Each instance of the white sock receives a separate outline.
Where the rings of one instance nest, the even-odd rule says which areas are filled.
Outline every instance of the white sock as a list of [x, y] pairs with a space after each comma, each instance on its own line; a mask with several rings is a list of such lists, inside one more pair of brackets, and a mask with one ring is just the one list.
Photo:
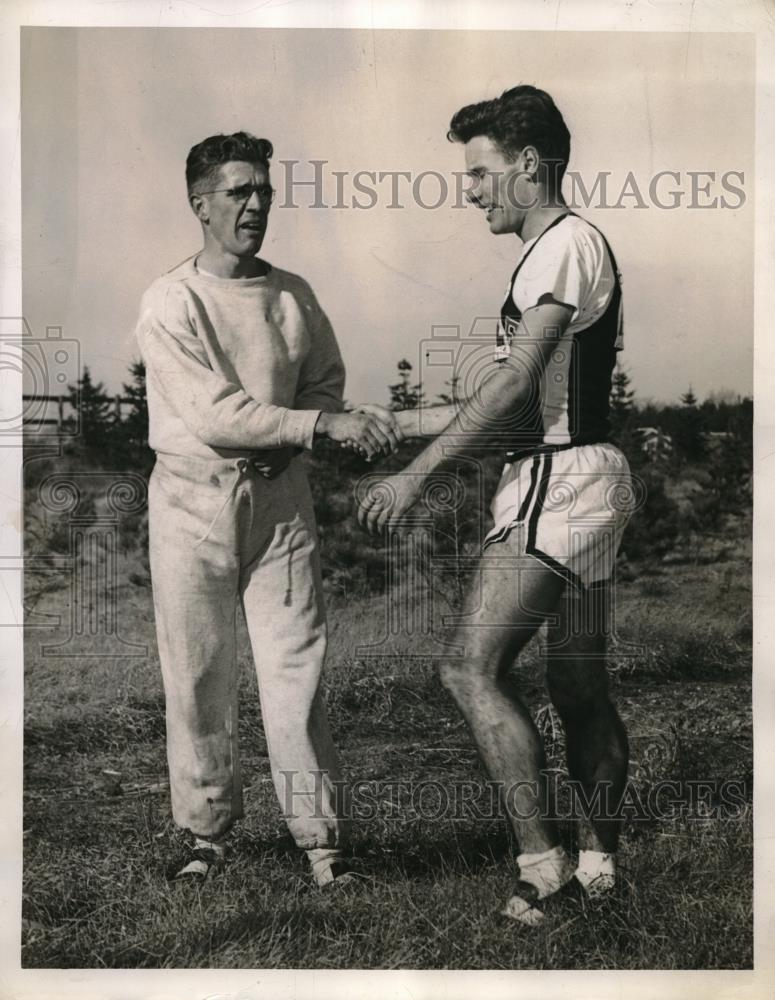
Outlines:
[[545, 852], [531, 854], [527, 853], [520, 854], [517, 858], [521, 880], [534, 885], [538, 890], [540, 898], [544, 898], [556, 891], [569, 881], [573, 874], [569, 859], [563, 847], [559, 845]]
[[221, 861], [225, 858], [225, 851], [226, 849], [225, 840], [222, 838], [215, 840], [207, 838], [197, 837], [195, 839], [195, 849], [205, 849], [212, 850]]
[[599, 851], [581, 850], [579, 854], [579, 861], [575, 876], [591, 897], [605, 894], [614, 888], [616, 876], [616, 860], [614, 854]]
[[[559, 845], [545, 852], [520, 854], [517, 858], [520, 880], [528, 883], [537, 889], [538, 898], [542, 899], [557, 891], [573, 877], [573, 868], [563, 847]], [[516, 894], [507, 902], [503, 914], [527, 924], [538, 924], [543, 918], [543, 913]]]
[[324, 885], [335, 880], [330, 871], [332, 863], [343, 859], [343, 853], [341, 849], [337, 848], [317, 848], [315, 849], [310, 849], [305, 852], [309, 860], [313, 876], [318, 885]]
[[[216, 856], [216, 860], [222, 862], [225, 858], [226, 845], [224, 837], [217, 840], [195, 836], [194, 845], [194, 850], [211, 850]], [[188, 875], [199, 875], [206, 877], [210, 871], [210, 865], [203, 861], [198, 859], [193, 859], [177, 873], [177, 877]]]

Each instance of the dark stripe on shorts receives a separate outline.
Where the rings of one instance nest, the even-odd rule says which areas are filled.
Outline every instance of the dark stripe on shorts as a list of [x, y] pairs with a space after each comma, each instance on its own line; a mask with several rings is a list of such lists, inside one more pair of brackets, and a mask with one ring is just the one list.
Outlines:
[[538, 487], [538, 492], [536, 501], [530, 518], [528, 531], [527, 548], [528, 552], [535, 547], [538, 523], [538, 519], [544, 504], [548, 487], [548, 482], [552, 466], [552, 458], [551, 454], [546, 454], [544, 467]]
[[546, 553], [537, 549], [533, 546], [528, 545], [526, 549], [526, 554], [533, 556], [543, 563], [548, 568], [560, 576], [570, 585], [579, 590], [586, 590], [581, 579], [575, 572]]
[[548, 568], [562, 577], [569, 584], [578, 589], [583, 589], [582, 581], [571, 569], [536, 547], [536, 540], [539, 517], [545, 501], [552, 469], [552, 454], [546, 454], [544, 467], [538, 489], [537, 500], [530, 518], [526, 550], [526, 554], [536, 557]]
[[531, 474], [530, 486], [520, 507], [516, 519], [517, 523], [521, 521], [526, 517], [536, 486], [538, 469], [540, 461], [540, 455], [535, 455], [531, 468]]
[[517, 522], [512, 522], [505, 526], [504, 526], [498, 534], [490, 538], [485, 539], [482, 545], [482, 551], [486, 550], [491, 545], [505, 540], [509, 535], [514, 527], [516, 527]]
[[[600, 588], [610, 584], [610, 577], [592, 582], [587, 586], [583, 582], [580, 576], [567, 566], [536, 547], [538, 520], [546, 499], [552, 468], [552, 452], [579, 446], [575, 444], [534, 453], [531, 469], [531, 482], [515, 519], [500, 529], [497, 535], [485, 540], [483, 544], [483, 551], [492, 544], [504, 541], [510, 534], [512, 530], [526, 518], [532, 501], [535, 496], [535, 503], [529, 519], [527, 540], [524, 553], [536, 558], [577, 590], [586, 591]], [[543, 458], [545, 462], [538, 484], [538, 471]], [[590, 443], [600, 444], [605, 443], [598, 440]]]
[[498, 534], [485, 540], [482, 547], [482, 552], [491, 545], [505, 540], [510, 534], [513, 528], [523, 521], [526, 516], [535, 492], [537, 482], [539, 465], [542, 455], [537, 453], [532, 460], [530, 484], [516, 516], [513, 520], [503, 527]]

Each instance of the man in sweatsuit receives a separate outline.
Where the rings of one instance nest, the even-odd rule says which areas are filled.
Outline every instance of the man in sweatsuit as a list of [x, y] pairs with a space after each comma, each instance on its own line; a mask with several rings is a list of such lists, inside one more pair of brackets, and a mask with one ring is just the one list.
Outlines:
[[192, 852], [176, 875], [203, 880], [224, 861], [226, 832], [243, 813], [237, 737], [238, 719], [235, 619], [237, 604], [242, 604], [256, 664], [264, 727], [275, 788], [295, 843], [307, 852], [316, 884], [323, 885], [348, 877], [341, 777], [320, 688], [326, 645], [326, 628], [314, 517], [309, 488], [299, 452], [324, 436], [356, 449], [367, 458], [392, 450], [400, 439], [389, 411], [374, 408], [368, 413], [341, 413], [345, 371], [331, 326], [306, 282], [259, 259], [273, 196], [269, 173], [271, 142], [242, 133], [209, 137], [191, 149], [186, 167], [189, 204], [202, 225], [204, 249], [153, 283], [143, 297], [136, 336], [146, 366], [151, 446], [158, 456], [149, 485], [149, 547], [159, 653], [166, 698], [167, 738], [173, 818], [195, 836]]

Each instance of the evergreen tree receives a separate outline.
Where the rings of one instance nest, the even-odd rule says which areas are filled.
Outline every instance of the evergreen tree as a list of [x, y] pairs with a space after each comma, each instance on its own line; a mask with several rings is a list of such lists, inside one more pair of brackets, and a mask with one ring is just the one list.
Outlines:
[[613, 373], [609, 404], [609, 419], [612, 441], [618, 445], [627, 456], [631, 464], [640, 465], [644, 457], [642, 441], [635, 429], [637, 411], [635, 405], [635, 392], [631, 388], [631, 378], [623, 367], [617, 365]]
[[392, 385], [388, 386], [391, 398], [390, 405], [392, 409], [397, 410], [414, 409], [424, 405], [425, 400], [421, 382], [413, 385], [410, 384], [411, 380], [412, 365], [408, 360], [402, 359], [398, 364], [399, 381]]
[[70, 404], [79, 415], [79, 429], [84, 448], [89, 452], [99, 453], [105, 450], [111, 443], [117, 415], [112, 411], [110, 398], [105, 392], [103, 382], [94, 383], [88, 366], [84, 366], [82, 377], [75, 386], [69, 385]]
[[612, 430], [615, 434], [624, 431], [631, 422], [634, 411], [634, 390], [630, 389], [631, 381], [630, 376], [624, 368], [617, 364], [612, 377], [612, 384], [610, 396], [610, 418]]
[[450, 380], [445, 381], [445, 386], [449, 387], [449, 392], [443, 392], [438, 394], [438, 398], [444, 405], [451, 405], [459, 402], [458, 387], [460, 380], [460, 376], [454, 375]]
[[677, 458], [692, 461], [700, 461], [705, 457], [707, 449], [707, 441], [706, 437], [707, 427], [705, 414], [698, 407], [696, 398], [691, 388], [680, 397], [682, 406], [673, 412], [673, 440], [677, 450]]
[[731, 413], [726, 429], [727, 436], [723, 438], [719, 447], [715, 449], [711, 455], [711, 471], [714, 489], [718, 496], [720, 510], [721, 514], [739, 514], [750, 509], [752, 500], [753, 448], [753, 400], [746, 398], [731, 408]]
[[122, 384], [123, 396], [128, 406], [123, 421], [116, 427], [120, 434], [122, 451], [129, 462], [141, 471], [149, 470], [153, 462], [153, 453], [148, 445], [148, 412], [146, 388], [146, 370], [143, 361], [135, 361], [130, 364], [129, 371], [132, 378], [131, 382]]

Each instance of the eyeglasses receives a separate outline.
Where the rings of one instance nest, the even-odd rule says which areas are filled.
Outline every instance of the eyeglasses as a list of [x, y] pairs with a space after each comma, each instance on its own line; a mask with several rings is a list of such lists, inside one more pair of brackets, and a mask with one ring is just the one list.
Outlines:
[[275, 195], [275, 190], [268, 184], [257, 184], [247, 183], [237, 187], [198, 192], [196, 193], [203, 194], [224, 193], [232, 200], [238, 203], [246, 203], [252, 196], [254, 191], [258, 196], [259, 202], [263, 207], [267, 207], [273, 202]]

